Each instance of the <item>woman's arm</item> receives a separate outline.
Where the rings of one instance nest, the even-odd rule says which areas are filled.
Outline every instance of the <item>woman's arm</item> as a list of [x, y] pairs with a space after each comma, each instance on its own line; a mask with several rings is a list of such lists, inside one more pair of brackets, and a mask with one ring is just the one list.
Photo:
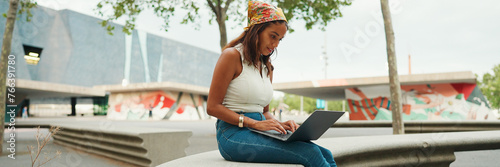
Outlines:
[[226, 94], [228, 86], [232, 79], [236, 78], [242, 70], [240, 57], [239, 52], [233, 48], [229, 48], [223, 51], [215, 67], [212, 80], [208, 97], [207, 102], [207, 113], [212, 116], [216, 117], [226, 122], [234, 125], [238, 125], [239, 118], [238, 114], [226, 108], [222, 103]]
[[[240, 74], [242, 70], [240, 54], [235, 48], [230, 48], [223, 51], [215, 67], [208, 97], [207, 104], [207, 112], [208, 114], [226, 122], [234, 125], [238, 125], [239, 121], [239, 114], [232, 111], [227, 108], [222, 104], [228, 88], [230, 82]], [[275, 130], [282, 133], [286, 133], [286, 131], [279, 122], [271, 120], [261, 121], [257, 121], [247, 117], [244, 117], [244, 126], [260, 130]]]

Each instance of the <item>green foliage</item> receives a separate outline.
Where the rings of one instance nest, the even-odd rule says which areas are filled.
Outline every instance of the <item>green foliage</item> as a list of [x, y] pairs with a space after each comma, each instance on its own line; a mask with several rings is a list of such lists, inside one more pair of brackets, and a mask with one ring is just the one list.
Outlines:
[[[33, 17], [33, 14], [31, 13], [31, 9], [37, 7], [37, 3], [32, 0], [20, 0], [18, 6], [18, 16], [22, 17], [23, 14], [26, 13], [26, 17], [25, 18], [27, 22], [30, 22], [32, 17]], [[7, 18], [7, 13], [3, 13], [2, 16], [5, 18]]]
[[33, 16], [31, 12], [31, 9], [37, 7], [37, 3], [32, 0], [20, 0], [19, 2], [19, 6], [20, 8], [18, 12], [19, 17], [20, 16], [24, 13], [26, 13], [26, 21], [29, 22]]
[[500, 107], [500, 64], [497, 65], [493, 67], [493, 74], [487, 73], [483, 75], [482, 80], [483, 81], [478, 81], [478, 85], [479, 85], [481, 90], [488, 100], [490, 105], [493, 109], [499, 109]]
[[273, 98], [269, 105], [269, 110], [272, 111], [274, 109], [278, 108], [279, 102], [279, 100]]
[[[145, 0], [141, 1], [129, 0], [102, 0], [97, 5], [95, 9], [99, 15], [108, 18], [100, 23], [103, 27], [107, 27], [108, 33], [112, 34], [115, 26], [108, 24], [113, 21], [117, 20], [121, 17], [128, 17], [122, 31], [128, 34], [135, 28], [135, 22], [139, 13], [146, 9], [152, 9], [158, 17], [163, 18], [164, 21], [163, 30], [168, 31], [170, 20], [176, 9], [182, 9], [186, 13], [180, 23], [182, 24], [195, 23], [195, 29], [199, 29], [200, 25], [196, 21], [200, 19], [199, 10], [202, 7], [207, 7], [211, 13], [211, 17], [208, 21], [210, 25], [214, 19], [217, 20], [217, 16], [223, 17], [222, 22], [230, 19], [242, 25], [247, 23], [246, 19], [247, 0], [208, 0], [204, 1], [194, 0]], [[351, 0], [317, 0], [313, 1], [307, 0], [267, 0], [281, 8], [282, 8], [289, 22], [293, 20], [304, 20], [306, 23], [306, 29], [312, 29], [316, 24], [323, 30], [327, 26], [328, 22], [342, 16], [339, 7], [351, 5]], [[113, 12], [110, 13], [104, 13], [109, 10]], [[293, 32], [292, 27], [289, 31]], [[242, 9], [245, 9], [244, 13]]]
[[[286, 94], [283, 98], [283, 103], [284, 103], [289, 106], [288, 110], [300, 110], [300, 96], [298, 95], [290, 94]], [[317, 107], [316, 109], [316, 99], [314, 98], [307, 97], [303, 97], [303, 108], [305, 112], [310, 113], [311, 113], [318, 109]], [[328, 110], [342, 111], [342, 101], [327, 101], [328, 105]], [[270, 104], [270, 108], [278, 108], [279, 102], [279, 100], [277, 100], [273, 99]]]
[[343, 110], [342, 104], [343, 106], [342, 101], [327, 101], [328, 105], [328, 110], [337, 111], [343, 111], [342, 108]]
[[340, 9], [340, 7], [345, 6], [351, 5], [351, 0], [317, 0], [313, 1], [307, 0], [289, 0], [285, 1], [281, 0], [274, 0], [272, 1], [277, 2], [277, 6], [282, 8], [287, 19], [290, 21], [294, 19], [297, 20], [303, 20], [306, 22], [305, 26], [307, 30], [311, 30], [314, 25], [319, 25], [320, 30], [325, 30], [326, 25], [327, 27], [328, 22], [342, 16]]
[[[283, 98], [283, 102], [289, 106], [288, 110], [300, 110], [300, 97], [299, 95], [289, 94], [285, 94], [285, 95]], [[316, 99], [315, 99], [308, 97], [303, 97], [303, 110], [308, 113], [311, 113], [316, 110]]]
[[[112, 31], [114, 30], [114, 25], [111, 25], [110, 23], [117, 20], [122, 17], [126, 17], [125, 25], [123, 26], [122, 31], [127, 34], [131, 34], [135, 27], [135, 22], [137, 17], [143, 10], [148, 9], [152, 9], [157, 17], [163, 18], [164, 21], [163, 30], [168, 31], [170, 21], [170, 17], [174, 15], [176, 8], [180, 7], [188, 12], [181, 23], [185, 24], [196, 21], [194, 20], [199, 17], [198, 13], [199, 9], [199, 1], [191, 0], [146, 0], [142, 1], [128, 0], [103, 0], [97, 4], [95, 11], [99, 14], [97, 15], [108, 18], [100, 22], [101, 25], [107, 29], [108, 33], [112, 35]], [[105, 13], [109, 10], [113, 12], [110, 13]]]

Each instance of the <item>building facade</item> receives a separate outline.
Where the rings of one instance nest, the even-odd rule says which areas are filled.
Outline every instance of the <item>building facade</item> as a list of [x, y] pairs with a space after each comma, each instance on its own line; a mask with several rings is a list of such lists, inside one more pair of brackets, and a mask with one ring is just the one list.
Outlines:
[[[77, 86], [86, 87], [92, 87], [100, 85], [125, 85], [139, 83], [152, 83], [171, 82], [204, 87], [209, 87], [213, 70], [220, 54], [139, 30], [133, 30], [131, 34], [121, 32], [122, 25], [114, 25], [116, 28], [111, 36], [99, 23], [101, 19], [69, 10], [54, 10], [40, 6], [32, 9], [33, 17], [29, 23], [21, 16], [16, 21], [13, 36], [11, 54], [16, 56], [16, 79], [20, 79]], [[90, 97], [72, 97], [30, 98], [29, 94], [25, 96], [29, 101], [31, 114], [38, 113], [37, 111], [62, 113], [66, 113], [71, 104], [66, 104], [71, 98], [75, 98], [79, 105], [88, 104], [93, 106], [94, 100]], [[0, 1], [0, 13], [6, 13], [9, 6], [7, 1]], [[5, 25], [6, 18], [0, 17], [0, 25]], [[47, 104], [58, 104], [57, 109], [48, 107]], [[0, 26], [0, 36], [4, 33], [5, 26]], [[195, 94], [201, 99], [207, 95]], [[193, 105], [187, 103], [183, 106]], [[197, 109], [198, 106], [190, 106]], [[110, 98], [115, 95], [109, 94]]]

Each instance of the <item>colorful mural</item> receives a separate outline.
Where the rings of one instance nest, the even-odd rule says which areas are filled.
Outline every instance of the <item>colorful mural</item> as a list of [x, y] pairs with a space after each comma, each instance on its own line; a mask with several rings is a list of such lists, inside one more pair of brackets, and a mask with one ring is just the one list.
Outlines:
[[[405, 85], [401, 86], [402, 96], [403, 112], [402, 116], [404, 120], [483, 120], [494, 119], [493, 114], [483, 95], [475, 84], [458, 83], [460, 84], [434, 84], [412, 85]], [[367, 86], [369, 87], [350, 88], [345, 91], [348, 104], [348, 109], [350, 113], [350, 120], [392, 120], [392, 116], [389, 86]]]
[[163, 119], [176, 120], [198, 120], [207, 118], [203, 105], [205, 102], [201, 95], [195, 95], [181, 92], [161, 91], [154, 91], [150, 92], [140, 92], [114, 93], [110, 95], [109, 102], [110, 107], [107, 116], [109, 119], [122, 120], [159, 120]]

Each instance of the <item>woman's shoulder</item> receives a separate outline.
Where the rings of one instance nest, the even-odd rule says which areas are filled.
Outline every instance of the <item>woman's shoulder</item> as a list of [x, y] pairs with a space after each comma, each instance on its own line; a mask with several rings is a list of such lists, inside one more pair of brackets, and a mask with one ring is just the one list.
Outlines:
[[232, 47], [231, 48], [227, 48], [223, 50], [221, 54], [220, 59], [227, 59], [235, 61], [237, 60], [240, 61], [241, 57], [240, 53], [236, 48]]
[[219, 70], [219, 72], [234, 72], [232, 75], [233, 75], [242, 71], [241, 70], [238, 64], [241, 66], [241, 62], [240, 53], [234, 48], [228, 48], [223, 50], [216, 66], [223, 69], [222, 71]]

